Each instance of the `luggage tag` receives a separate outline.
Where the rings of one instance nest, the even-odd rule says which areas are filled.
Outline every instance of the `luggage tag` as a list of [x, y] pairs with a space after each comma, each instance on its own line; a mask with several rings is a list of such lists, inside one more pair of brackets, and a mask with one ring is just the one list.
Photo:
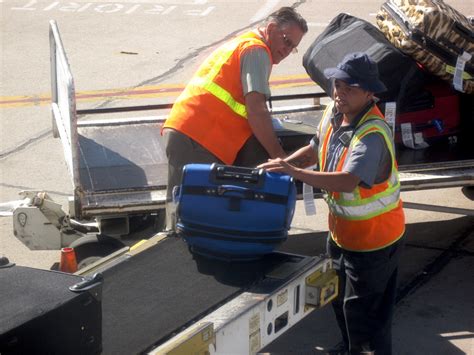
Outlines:
[[464, 51], [462, 55], [458, 56], [456, 63], [455, 71], [454, 74], [453, 79], [453, 83], [454, 87], [457, 91], [464, 92], [463, 87], [463, 74], [466, 62], [470, 60], [472, 56], [472, 55], [465, 51]]
[[396, 102], [387, 102], [385, 105], [385, 117], [386, 121], [389, 125], [392, 130], [392, 136], [394, 136], [395, 132], [396, 111]]
[[[313, 186], [305, 183], [303, 183], [303, 197], [305, 213], [306, 216], [316, 215], [316, 208], [314, 198], [314, 191]], [[313, 165], [305, 169], [310, 170], [314, 170], [316, 166], [317, 165]]]
[[417, 150], [419, 149], [423, 149], [429, 146], [429, 144], [424, 141], [422, 133], [420, 132], [413, 134], [412, 129], [412, 124], [410, 123], [404, 123], [402, 124], [401, 125], [401, 132], [403, 144], [407, 147]]
[[278, 118], [272, 117], [272, 122], [273, 128], [275, 131], [279, 131], [284, 130], [284, 128], [280, 119]]

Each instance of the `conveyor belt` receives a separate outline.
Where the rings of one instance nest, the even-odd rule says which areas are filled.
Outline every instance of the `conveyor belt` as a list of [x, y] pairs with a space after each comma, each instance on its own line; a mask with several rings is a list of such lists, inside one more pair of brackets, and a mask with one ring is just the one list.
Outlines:
[[160, 128], [158, 123], [140, 123], [104, 126], [92, 126], [78, 127], [80, 152], [80, 164], [79, 169], [81, 186], [84, 191], [96, 191], [141, 188], [151, 186], [166, 185], [167, 163], [163, 141], [160, 135]]
[[[167, 180], [167, 160], [165, 152], [164, 142], [160, 133], [161, 123], [157, 121], [141, 121], [112, 121], [108, 124], [89, 122], [83, 123], [78, 126], [79, 163], [78, 170], [79, 175], [80, 213], [84, 218], [126, 213], [140, 213], [153, 212], [163, 207]], [[278, 133], [286, 150], [292, 151], [309, 142], [312, 136], [313, 128], [309, 126], [285, 123], [285, 130]]]
[[[79, 215], [84, 218], [127, 213], [149, 213], [163, 208], [165, 197], [165, 187], [167, 183], [167, 163], [163, 140], [160, 134], [160, 121], [124, 121], [107, 124], [84, 123], [78, 126], [79, 154], [79, 173], [80, 187], [77, 191], [79, 195]], [[426, 149], [414, 150], [397, 146], [397, 158], [400, 170], [408, 172], [418, 170], [422, 165], [424, 169], [445, 169], [447, 163], [457, 162], [456, 167], [461, 169], [467, 165], [471, 167], [474, 160], [474, 149], [464, 144], [446, 144], [434, 144]], [[281, 120], [284, 129], [277, 132], [286, 151], [291, 152], [308, 143], [315, 132], [323, 111], [310, 111], [273, 115]]]
[[[96, 191], [138, 189], [153, 186], [167, 186], [167, 161], [163, 140], [160, 133], [161, 124], [157, 122], [137, 122], [133, 123], [108, 125], [87, 125], [78, 127], [80, 152], [80, 164], [79, 169], [81, 186], [84, 191]], [[309, 126], [284, 123], [285, 130], [278, 133], [288, 151], [295, 150], [309, 141], [314, 130]]]
[[257, 262], [236, 264], [214, 261], [193, 257], [183, 240], [176, 238], [166, 238], [161, 243], [122, 262], [104, 271], [103, 300], [103, 354], [132, 354], [143, 351], [158, 342], [165, 340], [174, 332], [215, 309], [219, 306], [247, 289], [257, 287], [260, 292], [267, 292], [283, 283], [311, 259], [282, 253], [274, 253]]

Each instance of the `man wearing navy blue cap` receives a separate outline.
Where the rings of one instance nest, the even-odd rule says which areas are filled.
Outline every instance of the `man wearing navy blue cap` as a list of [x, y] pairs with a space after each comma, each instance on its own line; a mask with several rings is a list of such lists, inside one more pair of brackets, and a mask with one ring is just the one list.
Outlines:
[[[380, 81], [376, 64], [365, 53], [353, 53], [348, 55], [334, 68], [326, 69], [324, 74], [333, 80], [333, 101], [326, 109], [315, 136], [309, 145], [302, 148], [285, 159], [275, 159], [259, 166], [271, 171], [284, 172], [303, 182], [325, 191], [329, 210], [329, 234], [327, 248], [339, 277], [339, 297], [332, 303], [343, 340], [337, 347], [327, 353], [336, 354], [391, 354], [391, 324], [395, 300], [398, 263], [405, 226], [392, 133], [375, 103], [374, 94], [386, 90], [385, 85]], [[319, 171], [304, 170], [304, 168], [318, 163]]]

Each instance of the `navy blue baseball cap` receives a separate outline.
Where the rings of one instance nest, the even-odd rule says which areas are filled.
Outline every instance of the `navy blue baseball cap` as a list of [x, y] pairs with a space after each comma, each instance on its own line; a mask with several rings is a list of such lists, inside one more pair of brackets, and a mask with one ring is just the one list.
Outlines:
[[383, 82], [379, 80], [379, 75], [377, 65], [367, 54], [360, 52], [352, 53], [345, 56], [341, 63], [338, 64], [336, 68], [329, 68], [324, 70], [324, 74], [328, 79], [332, 78], [341, 80], [345, 82], [349, 85], [359, 87], [365, 90], [375, 93], [386, 91], [387, 89]]

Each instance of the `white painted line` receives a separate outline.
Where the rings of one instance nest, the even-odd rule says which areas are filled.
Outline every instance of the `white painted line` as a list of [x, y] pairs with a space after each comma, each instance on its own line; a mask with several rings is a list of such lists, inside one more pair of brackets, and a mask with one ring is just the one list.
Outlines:
[[130, 9], [125, 12], [125, 14], [130, 14], [136, 10], [137, 8], [141, 6], [141, 4], [137, 4], [133, 6]]
[[14, 200], [16, 201], [11, 201], [3, 203], [0, 203], [0, 217], [12, 216], [14, 210], [27, 202], [28, 201], [22, 200]]
[[87, 2], [96, 3], [113, 3], [136, 4], [148, 4], [171, 5], [203, 5], [208, 3], [208, 0], [192, 0], [188, 1], [172, 0], [162, 0], [158, 1], [154, 0], [90, 0]]
[[92, 4], [90, 3], [85, 4], [84, 6], [77, 10], [77, 12], [82, 12], [89, 8]]
[[255, 15], [251, 18], [250, 23], [253, 23], [262, 20], [268, 16], [271, 12], [278, 4], [281, 1], [277, 0], [267, 0], [263, 6], [259, 9]]
[[24, 10], [33, 11], [37, 8], [32, 8], [30, 7], [34, 5], [38, 2], [36, 0], [32, 0], [22, 7], [13, 7], [10, 9], [15, 10]]
[[139, 13], [149, 15], [157, 15], [166, 16], [172, 13], [178, 13], [187, 16], [197, 16], [204, 17], [209, 15], [217, 6], [207, 6], [208, 0], [189, 0], [185, 2], [181, 2], [178, 0], [170, 0], [160, 1], [160, 5], [154, 4], [155, 0], [121, 0], [112, 2], [108, 0], [94, 0], [87, 2], [68, 2], [54, 1], [46, 3], [35, 0], [24, 0], [23, 5], [11, 7], [11, 10], [18, 11], [34, 11], [57, 12], [66, 12], [71, 13], [75, 12], [88, 13], [114, 14], [119, 15], [123, 14], [127, 15]]

